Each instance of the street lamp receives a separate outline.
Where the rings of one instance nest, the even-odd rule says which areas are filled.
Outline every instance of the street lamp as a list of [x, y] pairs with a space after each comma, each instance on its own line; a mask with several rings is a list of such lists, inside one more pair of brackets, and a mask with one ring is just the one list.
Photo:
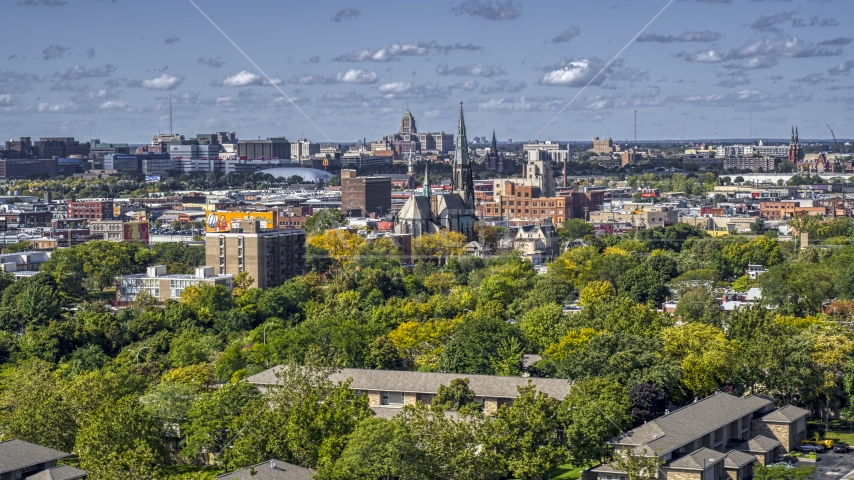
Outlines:
[[135, 363], [138, 364], [139, 362], [139, 354], [142, 350], [146, 349], [150, 349], [152, 348], [148, 346], [144, 346], [137, 350], [137, 351], [135, 355]]

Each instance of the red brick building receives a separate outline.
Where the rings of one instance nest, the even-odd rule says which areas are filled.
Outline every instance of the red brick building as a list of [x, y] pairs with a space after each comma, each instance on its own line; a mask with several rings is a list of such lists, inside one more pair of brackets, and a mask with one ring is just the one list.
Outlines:
[[112, 199], [82, 199], [78, 200], [67, 200], [67, 214], [68, 218], [76, 219], [99, 220], [107, 220], [113, 218], [114, 203]]

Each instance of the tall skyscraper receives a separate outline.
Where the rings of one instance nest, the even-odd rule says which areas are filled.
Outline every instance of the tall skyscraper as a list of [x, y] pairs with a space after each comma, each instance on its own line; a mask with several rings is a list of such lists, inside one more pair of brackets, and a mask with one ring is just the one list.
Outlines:
[[415, 120], [410, 111], [407, 109], [400, 122], [399, 134], [403, 135], [414, 134], [418, 132], [416, 127]]

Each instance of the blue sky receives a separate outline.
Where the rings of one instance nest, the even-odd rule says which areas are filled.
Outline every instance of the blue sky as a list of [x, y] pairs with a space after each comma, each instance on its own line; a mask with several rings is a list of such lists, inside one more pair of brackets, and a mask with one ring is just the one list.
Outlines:
[[1, 0], [4, 29], [0, 52], [0, 136], [61, 136], [147, 144], [153, 134], [168, 131], [168, 95], [173, 95], [174, 131], [185, 134], [233, 130], [242, 138], [275, 136], [306, 137], [316, 141], [374, 139], [394, 131], [408, 105], [420, 131], [454, 131], [459, 101], [464, 102], [469, 136], [489, 135], [495, 128], [498, 138], [588, 140], [594, 136], [632, 139], [634, 111], [638, 111], [638, 139], [750, 137], [751, 123], [754, 138], [783, 138], [796, 123], [803, 138], [829, 138], [828, 122], [839, 137], [854, 138], [854, 54], [854, 3], [850, 0], [677, 0], [552, 123], [548, 122], [667, 4], [667, 0], [464, 0], [424, 2], [375, 0], [370, 2], [255, 0], [195, 0], [198, 4], [318, 126], [318, 130], [186, 0]]

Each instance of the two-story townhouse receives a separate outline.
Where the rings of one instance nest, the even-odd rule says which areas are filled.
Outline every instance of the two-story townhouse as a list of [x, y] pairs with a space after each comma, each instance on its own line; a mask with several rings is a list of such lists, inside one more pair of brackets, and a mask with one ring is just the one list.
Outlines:
[[[610, 441], [617, 455], [627, 450], [646, 456], [656, 455], [664, 462], [656, 478], [667, 480], [739, 480], [751, 477], [753, 466], [757, 463], [764, 465], [774, 462], [779, 454], [785, 454], [807, 436], [805, 419], [809, 412], [791, 405], [778, 409], [774, 409], [774, 399], [763, 395], [739, 397], [719, 392], [642, 425]], [[590, 470], [588, 476], [602, 480], [626, 480], [626, 473], [615, 469], [612, 464], [604, 464]]]
[[[510, 405], [518, 394], [517, 387], [527, 386], [529, 380], [537, 389], [558, 400], [563, 400], [570, 390], [570, 382], [564, 379], [531, 378], [425, 372], [361, 369], [345, 368], [330, 375], [329, 379], [336, 383], [351, 379], [350, 388], [360, 394], [368, 396], [370, 406], [381, 415], [386, 416], [405, 405], [414, 404], [419, 401], [425, 404], [430, 404], [440, 385], [449, 386], [452, 380], [459, 378], [469, 379], [469, 388], [474, 392], [476, 402], [483, 404], [485, 414], [494, 413], [502, 405]], [[263, 391], [278, 382], [277, 373], [284, 367], [278, 366], [248, 377], [247, 381]]]

